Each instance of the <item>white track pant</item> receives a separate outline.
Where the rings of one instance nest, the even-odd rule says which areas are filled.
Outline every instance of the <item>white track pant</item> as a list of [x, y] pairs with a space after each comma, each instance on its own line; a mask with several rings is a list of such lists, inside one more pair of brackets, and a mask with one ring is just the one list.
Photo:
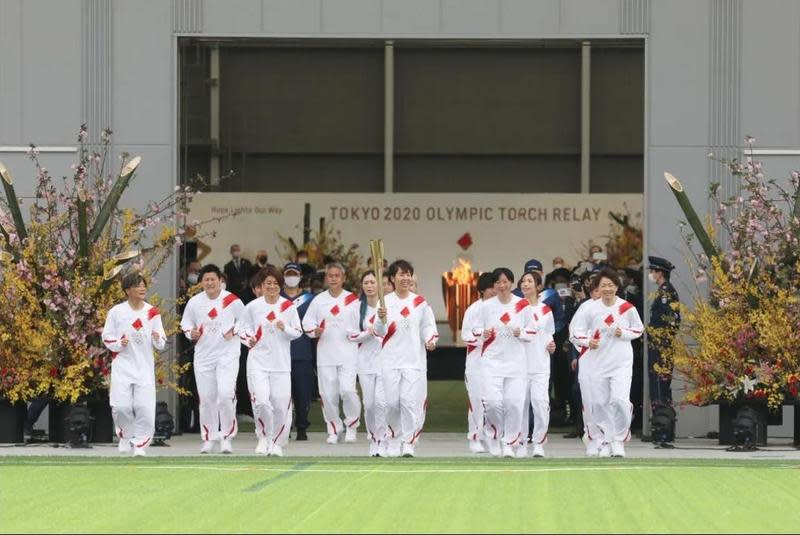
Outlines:
[[465, 374], [465, 382], [468, 398], [468, 440], [473, 441], [477, 441], [483, 439], [484, 416], [483, 391], [483, 377], [478, 373], [469, 372]]
[[110, 392], [110, 402], [117, 435], [120, 440], [130, 440], [132, 445], [137, 448], [147, 448], [151, 442], [154, 433], [156, 396], [154, 384], [142, 384], [120, 383], [112, 381]]
[[500, 439], [509, 446], [515, 446], [524, 443], [522, 428], [522, 419], [526, 394], [526, 377], [504, 377], [490, 376], [484, 378], [485, 425], [484, 429], [485, 437], [491, 440]]
[[195, 363], [194, 372], [198, 391], [199, 405], [199, 415], [202, 441], [234, 438], [237, 432], [236, 409], [236, 385], [239, 367], [239, 354], [232, 358], [224, 358], [204, 363]]
[[356, 368], [352, 366], [318, 366], [318, 380], [323, 416], [326, 422], [328, 435], [341, 433], [344, 429], [343, 423], [340, 417], [339, 406], [341, 400], [343, 407], [347, 427], [357, 429], [360, 422], [361, 405], [356, 388]]
[[248, 366], [247, 373], [247, 379], [254, 415], [256, 436], [260, 438], [267, 438], [271, 443], [282, 447], [287, 443], [292, 419], [291, 381], [289, 372], [269, 372]]
[[630, 438], [630, 429], [633, 406], [630, 401], [631, 372], [614, 376], [600, 377], [580, 371], [579, 380], [584, 408], [584, 420], [589, 438], [603, 442], [626, 441]]
[[359, 374], [358, 379], [362, 389], [365, 421], [368, 437], [373, 442], [379, 444], [385, 440], [386, 434], [386, 407], [383, 380], [380, 374], [370, 373], [372, 374]]
[[425, 371], [416, 369], [398, 369], [384, 368], [382, 374], [386, 404], [387, 428], [387, 439], [393, 442], [402, 441], [403, 443], [414, 444], [421, 434], [422, 416], [424, 409], [424, 399], [427, 389], [427, 380]]
[[548, 432], [550, 411], [549, 392], [549, 373], [529, 374], [528, 376], [521, 431], [523, 437], [527, 437], [529, 418], [529, 412], [532, 405], [534, 420], [534, 428], [531, 441], [535, 444], [542, 444], [546, 441]]

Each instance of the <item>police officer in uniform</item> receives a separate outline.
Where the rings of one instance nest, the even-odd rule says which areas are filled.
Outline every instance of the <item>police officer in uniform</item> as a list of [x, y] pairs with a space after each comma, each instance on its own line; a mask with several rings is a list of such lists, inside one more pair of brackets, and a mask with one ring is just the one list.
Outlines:
[[649, 256], [649, 281], [658, 285], [658, 289], [650, 309], [650, 319], [648, 327], [652, 329], [658, 329], [662, 336], [648, 338], [648, 363], [650, 390], [650, 397], [653, 408], [672, 405], [671, 380], [672, 369], [668, 375], [660, 375], [654, 369], [654, 364], [660, 363], [662, 351], [670, 347], [679, 329], [681, 318], [680, 313], [677, 309], [679, 297], [677, 292], [670, 282], [670, 274], [674, 267], [668, 260], [659, 257]]

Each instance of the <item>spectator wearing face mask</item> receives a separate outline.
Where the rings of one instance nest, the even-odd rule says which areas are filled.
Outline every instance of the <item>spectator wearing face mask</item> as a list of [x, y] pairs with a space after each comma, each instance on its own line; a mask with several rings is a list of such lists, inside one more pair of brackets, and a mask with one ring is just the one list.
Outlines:
[[231, 259], [224, 267], [223, 271], [227, 281], [227, 289], [241, 298], [249, 283], [251, 270], [252, 265], [250, 261], [242, 257], [240, 245], [234, 243], [230, 249]]
[[303, 279], [300, 286], [306, 285], [310, 286], [311, 277], [316, 273], [316, 267], [309, 263], [308, 253], [304, 250], [301, 250], [296, 253], [294, 263], [299, 264], [301, 271], [301, 275]]
[[[294, 403], [295, 415], [294, 421], [297, 429], [296, 440], [301, 441], [307, 440], [307, 429], [309, 425], [309, 414], [314, 389], [313, 342], [304, 332], [300, 337], [292, 341], [290, 346], [291, 360], [291, 390]], [[284, 284], [281, 296], [292, 302], [297, 310], [301, 323], [314, 297], [312, 293], [304, 291], [300, 288], [302, 277], [302, 266], [297, 263], [287, 263], [283, 268]]]

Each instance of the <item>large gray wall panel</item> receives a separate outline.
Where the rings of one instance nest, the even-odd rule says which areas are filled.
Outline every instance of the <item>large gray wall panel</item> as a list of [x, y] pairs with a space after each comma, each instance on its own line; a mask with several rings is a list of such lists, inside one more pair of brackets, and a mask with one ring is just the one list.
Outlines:
[[22, 128], [22, 60], [21, 56], [22, 44], [21, 21], [22, 12], [21, 0], [0, 0], [0, 144], [10, 144], [17, 145], [23, 143]]
[[321, 0], [263, 0], [263, 19], [262, 24], [264, 32], [271, 34], [291, 33], [306, 34], [320, 33], [321, 29], [322, 13]]
[[534, 35], [538, 34], [551, 35], [557, 34], [559, 30], [560, 6], [558, 0], [501, 0], [501, 32], [518, 35]]
[[383, 0], [382, 31], [388, 34], [434, 34], [439, 31], [440, 19], [440, 1], [424, 0]]
[[744, 133], [754, 135], [759, 147], [800, 147], [800, 3], [795, 0], [747, 0], [744, 4], [744, 22], [742, 40], [742, 60], [743, 64], [742, 79], [742, 126]]
[[82, 97], [81, 120], [85, 122], [89, 130], [89, 142], [100, 143], [102, 130], [113, 126], [112, 79], [112, 19], [111, 0], [82, 0], [82, 77]]
[[614, 35], [619, 33], [619, 0], [561, 0], [560, 25], [560, 33], [564, 35], [587, 34], [609, 34]]
[[262, 30], [262, 5], [261, 0], [203, 0], [203, 29], [204, 33], [216, 35], [256, 34]]
[[116, 0], [114, 4], [113, 63], [113, 95], [116, 142], [122, 144], [159, 144], [168, 145], [172, 143], [172, 125], [175, 120], [174, 114], [172, 87], [176, 67], [172, 65], [171, 20], [171, 7], [169, 3], [158, 0], [139, 0], [135, 2]]
[[442, 19], [441, 32], [445, 34], [497, 34], [500, 30], [500, 17], [499, 0], [441, 0], [442, 12]]
[[667, 2], [656, 2], [652, 3], [651, 30], [649, 42], [648, 74], [649, 80], [649, 113], [648, 118], [650, 131], [649, 144], [653, 146], [687, 145], [706, 146], [708, 139], [708, 78], [709, 64], [708, 43], [709, 9], [707, 0], [671, 0]]
[[44, 0], [24, 0], [23, 5], [21, 30], [22, 34], [22, 142], [32, 141], [40, 145], [53, 144], [74, 144], [81, 121], [81, 84], [79, 79], [81, 71], [81, 0], [66, 0], [55, 2]]
[[337, 0], [323, 2], [322, 9], [322, 32], [333, 34], [375, 34], [380, 32], [381, 26], [381, 3], [373, 0]]

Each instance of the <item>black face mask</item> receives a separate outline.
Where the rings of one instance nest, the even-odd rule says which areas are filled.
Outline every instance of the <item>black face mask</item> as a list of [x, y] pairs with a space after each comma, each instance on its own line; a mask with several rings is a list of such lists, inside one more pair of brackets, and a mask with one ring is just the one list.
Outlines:
[[267, 257], [265, 256], [259, 256], [257, 259], [257, 261], [261, 264], [266, 264], [267, 260]]

